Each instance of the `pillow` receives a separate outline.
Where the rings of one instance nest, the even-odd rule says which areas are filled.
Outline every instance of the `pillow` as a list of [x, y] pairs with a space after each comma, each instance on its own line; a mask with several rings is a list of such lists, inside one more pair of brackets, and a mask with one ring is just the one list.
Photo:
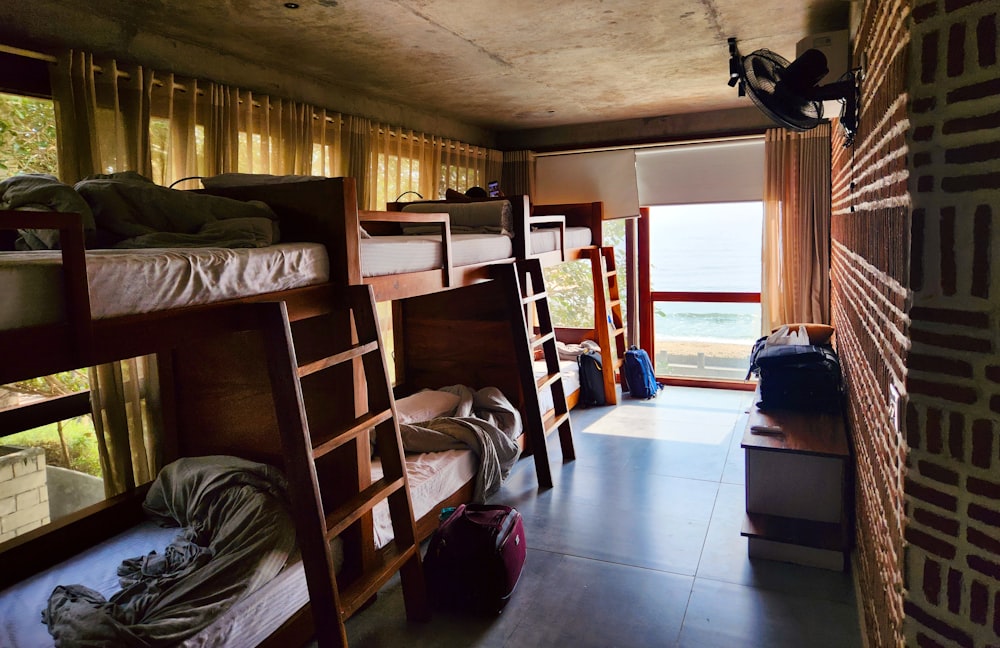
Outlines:
[[[460, 203], [408, 203], [401, 211], [415, 213], [448, 213], [452, 233], [475, 232], [495, 233], [512, 236], [513, 228], [512, 206], [508, 200]], [[401, 224], [404, 234], [418, 234], [435, 233], [440, 230], [435, 226], [416, 223]]]
[[[828, 344], [835, 330], [834, 327], [829, 325], [814, 323], [793, 323], [787, 325], [789, 329], [793, 331], [801, 327], [805, 327], [810, 344], [817, 345]], [[772, 333], [776, 332], [780, 327], [772, 329]]]
[[459, 404], [460, 398], [457, 394], [443, 391], [431, 390], [424, 390], [396, 401], [397, 416], [399, 424], [411, 424], [429, 420], [452, 413]]

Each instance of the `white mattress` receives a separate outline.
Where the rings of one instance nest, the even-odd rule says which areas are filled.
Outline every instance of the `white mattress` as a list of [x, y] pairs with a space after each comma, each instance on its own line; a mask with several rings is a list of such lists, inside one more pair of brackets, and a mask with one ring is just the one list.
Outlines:
[[[146, 554], [152, 550], [162, 551], [178, 534], [178, 528], [161, 528], [150, 522], [144, 522], [67, 561], [0, 592], [0, 645], [4, 648], [47, 648], [55, 645], [40, 616], [54, 587], [61, 584], [82, 584], [101, 592], [107, 599], [120, 588], [115, 571], [124, 559]], [[253, 595], [237, 603], [207, 628], [181, 645], [185, 647], [208, 646], [239, 648], [257, 645], [309, 600], [301, 559], [296, 559]], [[472, 477], [477, 469], [472, 451], [450, 450], [445, 452], [407, 456], [407, 470], [415, 518], [421, 517]], [[376, 543], [380, 548], [393, 538], [387, 503], [382, 502], [374, 510]], [[381, 466], [373, 466], [373, 479], [381, 478]]]
[[[412, 500], [414, 518], [418, 519], [429, 513], [434, 506], [457, 490], [476, 474], [476, 458], [473, 452], [466, 450], [447, 450], [449, 451], [406, 456], [406, 465]], [[383, 501], [376, 505], [373, 511], [376, 546], [381, 547], [393, 539], [393, 534], [387, 502]], [[380, 462], [377, 458], [373, 460], [372, 472], [374, 480], [381, 478], [383, 474]]]
[[[442, 267], [443, 257], [440, 235], [398, 235], [394, 236], [377, 236], [361, 240], [362, 276], [371, 277], [436, 269]], [[510, 238], [502, 235], [484, 234], [453, 234], [451, 238], [452, 267], [457, 267], [506, 259], [513, 255], [513, 246]]]
[[[288, 243], [261, 248], [243, 249], [211, 248], [119, 250], [96, 250], [87, 252], [87, 265], [92, 317], [100, 319], [216, 302], [240, 297], [321, 283], [329, 280], [329, 260], [324, 246], [313, 243]], [[63, 317], [61, 258], [58, 252], [7, 252], [0, 254], [0, 330], [4, 330], [60, 321]]]
[[[560, 249], [559, 228], [537, 228], [530, 233], [531, 253], [538, 254]], [[591, 229], [583, 227], [567, 227], [565, 230], [566, 248], [569, 249], [588, 246], [592, 244]]]
[[[564, 390], [564, 395], [568, 396], [579, 389], [579, 366], [576, 360], [560, 360], [559, 364], [561, 372]], [[553, 401], [550, 387], [546, 387], [539, 394], [540, 410], [543, 413], [553, 408]], [[545, 360], [534, 360], [533, 365], [534, 376], [537, 379], [547, 374], [547, 366]]]

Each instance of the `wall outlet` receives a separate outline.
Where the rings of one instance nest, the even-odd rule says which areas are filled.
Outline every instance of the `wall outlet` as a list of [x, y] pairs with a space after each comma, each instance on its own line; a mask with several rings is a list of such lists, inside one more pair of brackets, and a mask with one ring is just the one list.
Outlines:
[[890, 423], [896, 432], [901, 432], [901, 418], [902, 398], [900, 393], [895, 384], [890, 384], [889, 388], [888, 413]]

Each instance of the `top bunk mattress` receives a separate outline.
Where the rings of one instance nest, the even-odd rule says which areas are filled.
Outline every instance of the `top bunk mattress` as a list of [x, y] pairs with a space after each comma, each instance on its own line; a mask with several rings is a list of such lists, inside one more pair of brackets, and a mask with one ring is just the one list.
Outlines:
[[[531, 254], [538, 254], [560, 250], [560, 232], [558, 228], [549, 227], [532, 229], [530, 236]], [[565, 227], [565, 243], [566, 249], [585, 247], [592, 245], [592, 233], [590, 229], [585, 227]]]
[[[91, 250], [86, 254], [92, 318], [101, 319], [193, 306], [322, 283], [329, 280], [329, 262], [325, 247], [315, 243], [287, 243], [259, 248], [209, 248], [113, 250]], [[0, 331], [57, 322], [65, 318], [62, 291], [62, 260], [59, 252], [34, 251], [0, 253]]]
[[[443, 267], [443, 253], [440, 235], [410, 235], [375, 236], [361, 240], [362, 273], [363, 277], [372, 277], [438, 269]], [[492, 262], [510, 258], [513, 253], [513, 246], [510, 238], [504, 235], [492, 234], [452, 234], [451, 239], [452, 267], [458, 267]]]

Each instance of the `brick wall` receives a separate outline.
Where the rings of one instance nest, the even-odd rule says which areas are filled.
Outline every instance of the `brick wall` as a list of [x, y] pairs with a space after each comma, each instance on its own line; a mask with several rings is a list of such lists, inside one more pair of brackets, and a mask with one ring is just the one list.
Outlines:
[[1000, 409], [1000, 347], [997, 340], [998, 294], [992, 286], [1000, 190], [1000, 74], [997, 40], [998, 2], [982, 0], [914, 0], [911, 29], [910, 80], [912, 233], [910, 286], [913, 292], [908, 390], [907, 439], [910, 447], [906, 481], [905, 639], [912, 646], [1000, 646], [1000, 444], [996, 417]]
[[[856, 452], [857, 556], [855, 568], [860, 583], [864, 632], [869, 646], [1000, 646], [1000, 442], [996, 417], [1000, 409], [1000, 360], [997, 356], [997, 306], [990, 299], [997, 247], [992, 244], [1000, 185], [1000, 67], [997, 63], [997, 2], [986, 0], [868, 0], [853, 42], [855, 63], [865, 61], [861, 121], [855, 149], [834, 149], [832, 279], [834, 321], [850, 395], [849, 414]], [[889, 417], [889, 386], [894, 384], [905, 397], [904, 433], [896, 430]]]
[[0, 447], [0, 543], [5, 541], [49, 522], [49, 504], [47, 492], [46, 467], [44, 450], [40, 448], [24, 448]]

